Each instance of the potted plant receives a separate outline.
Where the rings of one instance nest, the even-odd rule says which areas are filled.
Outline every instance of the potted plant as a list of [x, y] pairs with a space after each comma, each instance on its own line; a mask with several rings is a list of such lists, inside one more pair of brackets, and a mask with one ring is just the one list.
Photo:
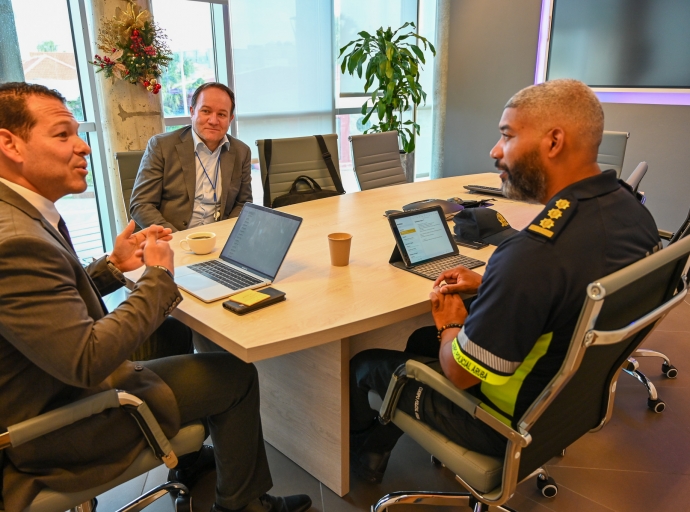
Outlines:
[[[420, 64], [426, 64], [420, 45], [436, 54], [434, 46], [425, 38], [415, 32], [416, 28], [415, 23], [407, 22], [395, 31], [390, 28], [379, 28], [373, 36], [365, 31], [357, 33], [360, 37], [344, 46], [340, 50], [339, 59], [349, 47], [351, 51], [342, 58], [341, 71], [352, 75], [356, 73], [361, 78], [364, 74], [366, 81], [364, 90], [367, 94], [373, 86], [370, 107], [368, 99], [363, 105], [361, 111], [364, 117], [361, 124], [366, 125], [373, 113], [377, 114], [379, 122], [364, 131], [364, 133], [381, 132], [395, 130], [399, 133], [402, 150], [403, 166], [409, 181], [413, 181], [415, 135], [420, 135], [420, 127], [415, 121], [414, 110], [427, 96], [420, 83]], [[403, 120], [403, 112], [413, 109], [413, 120]], [[409, 31], [398, 35], [406, 27], [411, 27]]]

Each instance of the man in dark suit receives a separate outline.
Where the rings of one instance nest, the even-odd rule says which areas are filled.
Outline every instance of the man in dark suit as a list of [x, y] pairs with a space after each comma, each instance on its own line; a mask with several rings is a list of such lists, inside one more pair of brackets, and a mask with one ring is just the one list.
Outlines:
[[[245, 510], [249, 512], [299, 512], [307, 509], [312, 502], [304, 495], [282, 498], [265, 495], [272, 485], [261, 431], [258, 378], [255, 368], [226, 353], [181, 355], [136, 364], [125, 359], [151, 335], [182, 299], [173, 280], [174, 266], [173, 251], [168, 245], [171, 229], [154, 225], [135, 234], [133, 222], [118, 236], [112, 252], [83, 269], [76, 255], [66, 226], [53, 203], [65, 195], [85, 191], [89, 146], [77, 135], [78, 125], [59, 93], [38, 85], [8, 83], [0, 85], [0, 397], [0, 429], [109, 388], [123, 389], [146, 400], [168, 438], [176, 434], [181, 424], [206, 417], [214, 444], [201, 452], [213, 451], [218, 472], [214, 510]], [[2, 453], [2, 494], [5, 510], [22, 510], [43, 487], [68, 493], [105, 483], [120, 474], [147, 445], [134, 421], [123, 411], [115, 408]], [[146, 269], [127, 299], [109, 314], [100, 297], [124, 285], [123, 273], [144, 265]]]
[[133, 189], [130, 205], [130, 214], [139, 226], [146, 227], [156, 224], [178, 231], [238, 216], [244, 203], [252, 201], [251, 182], [251, 151], [247, 145], [227, 134], [230, 123], [234, 117], [235, 101], [234, 94], [226, 85], [214, 82], [201, 85], [193, 94], [190, 109], [193, 125], [152, 137], [143, 156]]

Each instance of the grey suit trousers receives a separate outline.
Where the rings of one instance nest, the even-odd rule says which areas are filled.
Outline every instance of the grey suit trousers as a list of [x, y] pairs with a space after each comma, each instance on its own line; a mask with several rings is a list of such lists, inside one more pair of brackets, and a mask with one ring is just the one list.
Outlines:
[[197, 420], [206, 420], [213, 441], [217, 470], [216, 503], [229, 509], [238, 509], [265, 493], [272, 487], [272, 483], [263, 438], [260, 414], [260, 401], [258, 375], [254, 365], [242, 361], [229, 352], [174, 356], [141, 363], [154, 372], [172, 389], [179, 407], [181, 423], [185, 424]]

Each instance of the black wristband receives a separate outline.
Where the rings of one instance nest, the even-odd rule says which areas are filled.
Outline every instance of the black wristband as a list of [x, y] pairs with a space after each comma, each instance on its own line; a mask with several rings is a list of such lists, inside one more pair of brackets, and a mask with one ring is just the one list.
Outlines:
[[443, 331], [449, 328], [462, 328], [463, 326], [462, 324], [454, 323], [450, 323], [445, 325], [444, 325], [440, 328], [437, 331], [437, 336], [439, 343], [441, 340]]

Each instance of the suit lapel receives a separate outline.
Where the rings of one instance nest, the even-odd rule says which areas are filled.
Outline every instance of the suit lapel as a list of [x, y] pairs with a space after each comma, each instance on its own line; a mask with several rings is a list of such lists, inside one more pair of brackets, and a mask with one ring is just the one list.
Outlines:
[[224, 215], [228, 194], [231, 188], [232, 177], [234, 169], [234, 165], [236, 158], [236, 149], [232, 137], [228, 135], [228, 139], [230, 142], [228, 151], [221, 151], [221, 173], [222, 183], [221, 206], [220, 210], [222, 215]]
[[4, 201], [18, 209], [28, 216], [40, 222], [43, 227], [78, 261], [77, 257], [73, 250], [63, 237], [45, 218], [38, 210], [20, 195], [0, 182], [0, 198]]
[[0, 182], [0, 199], [15, 207], [31, 218], [39, 222], [42, 226], [69, 254], [86, 275], [90, 284], [98, 298], [105, 313], [107, 313], [107, 309], [101, 298], [100, 292], [91, 278], [84, 269], [76, 254], [64, 238], [45, 218], [38, 210], [21, 196]]
[[176, 148], [182, 169], [190, 203], [193, 205], [195, 196], [196, 186], [196, 166], [193, 142], [193, 138], [191, 134], [191, 126], [180, 135], [180, 141], [176, 146]]

